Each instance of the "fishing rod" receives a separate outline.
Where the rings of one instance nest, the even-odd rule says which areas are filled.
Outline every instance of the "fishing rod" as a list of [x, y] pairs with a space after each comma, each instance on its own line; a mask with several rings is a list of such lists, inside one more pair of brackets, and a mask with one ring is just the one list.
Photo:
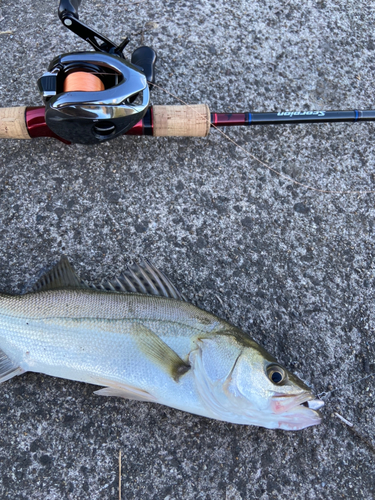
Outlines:
[[132, 53], [130, 61], [124, 59], [123, 50], [130, 41], [127, 36], [119, 46], [78, 19], [78, 9], [82, 0], [59, 0], [58, 15], [64, 26], [90, 44], [96, 50], [63, 54], [53, 59], [48, 68], [38, 81], [39, 90], [46, 106], [28, 107], [0, 108], [0, 138], [17, 139], [28, 139], [40, 137], [53, 137], [67, 143], [95, 144], [112, 139], [121, 135], [176, 136], [205, 137], [213, 127], [345, 122], [375, 121], [375, 110], [263, 112], [225, 113], [212, 113], [206, 104], [168, 106], [150, 105], [150, 94], [155, 84], [155, 65], [157, 58], [156, 52], [150, 47], [144, 46], [138, 48]]

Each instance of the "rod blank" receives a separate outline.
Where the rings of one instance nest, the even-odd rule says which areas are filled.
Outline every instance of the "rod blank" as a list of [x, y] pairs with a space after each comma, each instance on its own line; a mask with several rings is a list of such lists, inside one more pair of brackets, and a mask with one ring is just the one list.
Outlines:
[[218, 127], [227, 126], [236, 126], [240, 125], [244, 126], [259, 125], [297, 124], [306, 123], [322, 123], [345, 122], [370, 121], [375, 121], [375, 110], [359, 111], [360, 110], [338, 111], [325, 111], [307, 111], [301, 112], [297, 111], [285, 112], [280, 112], [238, 113], [234, 114], [230, 113], [211, 113], [211, 124]]

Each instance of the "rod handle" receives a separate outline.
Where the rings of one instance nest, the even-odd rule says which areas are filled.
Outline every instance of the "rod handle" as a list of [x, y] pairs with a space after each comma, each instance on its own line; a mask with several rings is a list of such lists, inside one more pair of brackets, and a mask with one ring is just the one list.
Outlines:
[[211, 121], [209, 106], [203, 104], [195, 105], [155, 105], [152, 107], [153, 115], [153, 136], [176, 136], [205, 137], [209, 134]]
[[0, 139], [30, 139], [30, 135], [28, 133], [25, 120], [26, 107], [13, 107], [9, 108], [0, 108]]

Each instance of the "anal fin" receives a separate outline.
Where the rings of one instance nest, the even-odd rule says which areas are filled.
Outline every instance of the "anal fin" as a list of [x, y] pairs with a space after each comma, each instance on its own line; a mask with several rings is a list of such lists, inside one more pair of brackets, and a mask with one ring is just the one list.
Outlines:
[[25, 370], [18, 366], [0, 349], [0, 383], [4, 382], [18, 375], [22, 374]]
[[120, 397], [132, 400], [147, 402], [158, 402], [156, 398], [152, 395], [146, 391], [132, 386], [121, 384], [115, 384], [112, 386], [105, 387], [99, 390], [94, 392], [94, 394], [102, 396], [111, 396]]

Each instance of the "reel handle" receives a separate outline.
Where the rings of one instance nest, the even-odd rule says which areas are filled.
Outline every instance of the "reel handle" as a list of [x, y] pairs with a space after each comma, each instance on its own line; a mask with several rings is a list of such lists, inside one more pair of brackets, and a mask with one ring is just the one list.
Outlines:
[[59, 6], [58, 9], [58, 14], [61, 21], [63, 22], [64, 17], [68, 14], [72, 15], [74, 18], [79, 19], [78, 14], [78, 9], [81, 3], [81, 0], [60, 0]]
[[94, 49], [99, 52], [104, 52], [122, 57], [122, 51], [130, 40], [127, 38], [118, 46], [113, 42], [104, 36], [88, 26], [79, 20], [78, 12], [78, 8], [81, 4], [81, 0], [60, 0], [58, 10], [59, 17], [64, 26], [84, 40], [91, 44]]

